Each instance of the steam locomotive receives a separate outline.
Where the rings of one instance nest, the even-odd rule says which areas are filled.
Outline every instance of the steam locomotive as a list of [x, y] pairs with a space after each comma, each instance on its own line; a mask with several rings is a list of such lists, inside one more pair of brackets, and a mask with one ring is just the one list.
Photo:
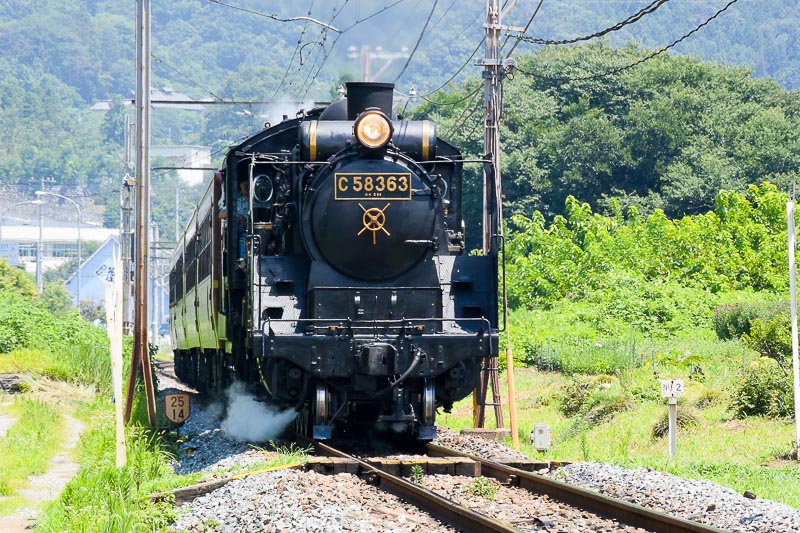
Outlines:
[[497, 254], [474, 255], [465, 253], [465, 224], [462, 218], [462, 156], [456, 148], [437, 137], [436, 125], [429, 121], [405, 121], [393, 114], [393, 84], [360, 82], [347, 84], [347, 97], [268, 127], [230, 149], [192, 216], [170, 260], [170, 324], [177, 377], [201, 391], [222, 390], [235, 379], [257, 387], [268, 400], [297, 408], [296, 429], [316, 439], [331, 438], [332, 428], [368, 423], [402, 429], [422, 440], [434, 439], [436, 409], [448, 410], [476, 388], [482, 360], [497, 355]]

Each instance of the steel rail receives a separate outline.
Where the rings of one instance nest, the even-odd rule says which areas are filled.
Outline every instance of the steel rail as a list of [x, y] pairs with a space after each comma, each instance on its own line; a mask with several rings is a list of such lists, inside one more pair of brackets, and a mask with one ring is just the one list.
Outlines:
[[400, 477], [389, 474], [366, 462], [321, 442], [315, 442], [319, 454], [328, 456], [345, 458], [358, 463], [360, 473], [365, 473], [377, 482], [381, 488], [402, 498], [423, 509], [435, 517], [440, 519], [453, 526], [460, 531], [480, 533], [488, 532], [509, 533], [520, 533], [520, 530], [483, 514], [458, 504], [442, 496]]
[[702, 524], [649, 509], [626, 501], [601, 494], [597, 492], [485, 459], [463, 452], [432, 444], [427, 444], [427, 454], [438, 457], [459, 456], [469, 458], [480, 463], [482, 475], [494, 478], [502, 482], [538, 493], [545, 494], [551, 498], [595, 513], [607, 517], [615, 519], [624, 524], [645, 529], [657, 533], [725, 533], [725, 530]]

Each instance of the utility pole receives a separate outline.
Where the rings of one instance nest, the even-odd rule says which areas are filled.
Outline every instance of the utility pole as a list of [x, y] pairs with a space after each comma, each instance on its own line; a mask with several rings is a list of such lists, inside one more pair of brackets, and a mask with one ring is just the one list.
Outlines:
[[[36, 266], [35, 277], [37, 289], [39, 294], [42, 294], [43, 290], [43, 223], [44, 219], [43, 212], [43, 202], [39, 199], [33, 201], [38, 205], [38, 235], [36, 251]], [[40, 185], [39, 191], [45, 191], [45, 183], [54, 183], [55, 179], [51, 178], [39, 177]], [[31, 178], [32, 182], [35, 178]]]
[[158, 224], [154, 222], [151, 225], [152, 236], [151, 237], [152, 248], [150, 274], [151, 283], [152, 307], [151, 311], [152, 317], [152, 336], [154, 343], [158, 343], [159, 337], [161, 305], [159, 286], [159, 280], [160, 276], [159, 267], [160, 233]]
[[179, 215], [180, 211], [179, 205], [180, 193], [180, 188], [176, 186], [175, 195], [175, 206], [174, 210], [175, 226], [175, 237], [176, 247], [178, 241], [180, 237], [180, 219]]
[[[379, 78], [396, 59], [409, 58], [409, 49], [403, 46], [399, 52], [387, 52], [380, 46], [372, 50], [369, 45], [362, 45], [360, 51], [354, 46], [348, 47], [348, 59], [359, 59], [361, 66], [361, 77], [362, 81], [371, 81]], [[383, 60], [385, 62], [378, 71], [373, 74], [371, 70], [373, 60]]]
[[155, 393], [153, 389], [152, 371], [149, 351], [148, 328], [148, 244], [150, 211], [150, 169], [149, 160], [150, 138], [151, 22], [151, 0], [137, 0], [136, 5], [136, 161], [135, 245], [134, 326], [134, 344], [125, 409], [125, 421], [130, 422], [136, 381], [140, 368], [142, 373], [149, 424], [155, 427], [156, 419]]
[[120, 319], [123, 335], [131, 335], [131, 305], [130, 301], [132, 289], [132, 238], [131, 219], [135, 180], [130, 175], [130, 171], [133, 170], [132, 157], [131, 135], [133, 124], [130, 116], [126, 116], [124, 135], [124, 143], [125, 147], [124, 160], [125, 173], [120, 191], [121, 219], [121, 236], [120, 240], [121, 252], [121, 263], [122, 289], [121, 302], [122, 310]]
[[[35, 273], [37, 289], [39, 294], [42, 294], [43, 290], [43, 267], [42, 263], [43, 241], [43, 208], [42, 201], [38, 200], [39, 203], [38, 208], [38, 229], [37, 252], [36, 273]], [[42, 190], [44, 181], [42, 178]]]
[[[504, 12], [501, 8], [499, 0], [486, 0], [485, 45], [485, 56], [476, 63], [484, 68], [482, 75], [484, 82], [484, 152], [489, 161], [484, 167], [483, 194], [483, 253], [492, 257], [496, 264], [500, 249], [500, 243], [504, 239], [502, 223], [502, 184], [500, 170], [500, 123], [503, 101], [502, 85], [505, 74], [505, 66], [500, 54], [500, 36], [502, 31], [510, 28], [502, 25], [502, 17], [515, 6], [516, 2], [511, 2]], [[485, 405], [494, 405], [496, 428], [503, 428], [502, 408], [499, 391], [499, 357], [493, 357], [483, 361], [480, 381], [475, 404], [475, 425], [482, 428], [485, 420]], [[513, 372], [513, 359], [509, 343], [506, 353], [511, 430], [514, 446], [518, 448], [518, 440]], [[503, 307], [504, 325], [507, 330], [506, 312], [507, 304], [504, 287], [503, 294]], [[491, 403], [485, 402], [490, 382], [493, 390], [493, 399]]]

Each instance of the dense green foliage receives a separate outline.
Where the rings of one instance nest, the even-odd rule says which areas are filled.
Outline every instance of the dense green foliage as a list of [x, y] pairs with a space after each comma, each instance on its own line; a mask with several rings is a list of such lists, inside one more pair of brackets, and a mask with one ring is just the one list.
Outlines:
[[[797, 94], [782, 92], [777, 83], [749, 79], [749, 70], [716, 67], [683, 57], [662, 56], [618, 75], [583, 81], [547, 79], [593, 75], [632, 63], [650, 52], [641, 47], [613, 48], [633, 40], [653, 49], [667, 44], [714, 13], [722, 5], [674, 2], [593, 46], [539, 48], [523, 43], [514, 51], [524, 71], [537, 74], [533, 79], [518, 72], [507, 82], [503, 137], [507, 202], [512, 212], [530, 215], [537, 208], [548, 217], [561, 212], [569, 193], [596, 209], [603, 196], [624, 192], [627, 203], [662, 208], [670, 216], [705, 210], [719, 187], [740, 190], [746, 184], [769, 180], [781, 187], [792, 181], [797, 161]], [[105, 0], [83, 0], [66, 6], [53, 0], [36, 1], [10, 0], [0, 15], [0, 184], [13, 184], [19, 194], [30, 193], [36, 186], [30, 177], [53, 176], [61, 193], [105, 206], [107, 225], [117, 224], [120, 180], [128, 169], [122, 167], [122, 130], [134, 79], [133, 5]], [[311, 3], [307, 14], [345, 30], [341, 35], [305, 21], [283, 22], [199, 0], [153, 3], [153, 84], [158, 90], [168, 86], [196, 98], [258, 99], [280, 102], [271, 106], [211, 106], [203, 113], [159, 107], [153, 115], [153, 145], [204, 144], [212, 147], [217, 163], [225, 146], [297, 109], [293, 101], [328, 100], [343, 79], [360, 79], [358, 53], [348, 54], [349, 47], [382, 46], [388, 51], [413, 46], [429, 10], [403, 2], [374, 5]], [[800, 75], [794, 57], [798, 16], [792, 0], [773, 0], [767, 4], [742, 1], [673, 51], [754, 69], [757, 76], [772, 76], [789, 88], [800, 86]], [[466, 94], [458, 83], [478, 73], [467, 59], [481, 39], [484, 4], [464, 6], [440, 2], [412, 60], [397, 81], [401, 93], [413, 86], [422, 94], [435, 90], [458, 71], [457, 81], [433, 98], [452, 101]], [[630, 15], [642, 6], [635, 1], [580, 4], [555, 0], [543, 6], [529, 35], [557, 39], [592, 33]], [[440, 132], [471, 153], [479, 153], [477, 99], [435, 110], [425, 103], [420, 112], [442, 118]], [[172, 235], [175, 176], [170, 172], [154, 172], [153, 219]], [[281, 2], [241, 1], [237, 6], [280, 18], [305, 14], [307, 8]], [[523, 0], [503, 20], [523, 26], [538, 2]], [[182, 185], [181, 225], [187, 219], [200, 191]], [[386, 82], [400, 76], [404, 61], [393, 61], [379, 77]], [[88, 109], [98, 99], [112, 100], [112, 109], [103, 116]], [[474, 214], [475, 180], [465, 188]], [[372, 73], [385, 66], [374, 59]]]
[[161, 440], [136, 427], [129, 429], [127, 437], [127, 465], [121, 469], [115, 467], [115, 437], [113, 423], [104, 423], [81, 438], [81, 469], [65, 488], [59, 499], [49, 505], [43, 518], [36, 527], [43, 531], [82, 531], [91, 532], [114, 531], [157, 531], [168, 525], [175, 517], [174, 510], [170, 502], [153, 503], [149, 500], [145, 485], [170, 473], [169, 463], [170, 457], [167, 448]]
[[600, 215], [571, 197], [567, 199], [567, 216], [557, 216], [549, 225], [539, 212], [530, 217], [514, 216], [513, 223], [520, 229], [511, 233], [507, 244], [509, 285], [509, 301], [513, 307], [548, 306], [565, 299], [595, 303], [596, 318], [613, 328], [612, 319], [618, 318], [642, 331], [675, 330], [698, 324], [709, 325], [716, 300], [712, 294], [741, 289], [772, 291], [786, 287], [786, 264], [784, 207], [786, 199], [773, 185], [765, 184], [760, 187], [751, 186], [746, 195], [722, 190], [716, 197], [716, 210], [676, 220], [668, 219], [660, 209], [645, 218], [633, 206], [624, 213], [617, 202], [612, 201], [610, 214]]
[[[800, 93], [783, 91], [774, 81], [753, 79], [746, 69], [713, 65], [691, 58], [663, 55], [612, 76], [585, 80], [561, 79], [587, 72], [608, 71], [646, 56], [650, 52], [632, 45], [621, 49], [601, 44], [543, 50], [520, 59], [521, 70], [534, 76], [517, 73], [506, 84], [502, 134], [505, 213], [530, 216], [537, 209], [547, 220], [570, 211], [569, 196], [598, 210], [637, 207], [643, 216], [661, 208], [669, 219], [728, 207], [715, 204], [715, 197], [721, 188], [744, 193], [748, 184], [769, 181], [786, 193], [797, 180], [800, 163], [800, 142], [794, 133], [800, 129]], [[439, 123], [439, 134], [475, 157], [482, 153], [481, 113], [477, 112], [481, 93], [469, 98], [474, 82], [433, 103], [427, 103], [414, 110], [414, 116], [431, 118]], [[467, 166], [466, 205], [474, 221], [479, 206], [474, 202], [481, 178], [479, 165]], [[440, 104], [466, 97], [466, 101], [452, 105]]]
[[746, 366], [736, 383], [731, 395], [731, 408], [735, 416], [741, 417], [762, 415], [773, 417], [783, 417], [794, 416], [794, 407], [792, 399], [792, 380], [790, 367], [780, 364], [773, 359], [763, 357]]
[[108, 355], [108, 338], [105, 331], [83, 320], [76, 310], [68, 304], [71, 299], [61, 284], [49, 284], [41, 297], [37, 296], [35, 287], [29, 275], [18, 269], [9, 267], [4, 260], [0, 260], [0, 367], [5, 367], [5, 360], [16, 361], [22, 369], [69, 381], [76, 381], [94, 385], [100, 390], [106, 392], [110, 390], [110, 361]]

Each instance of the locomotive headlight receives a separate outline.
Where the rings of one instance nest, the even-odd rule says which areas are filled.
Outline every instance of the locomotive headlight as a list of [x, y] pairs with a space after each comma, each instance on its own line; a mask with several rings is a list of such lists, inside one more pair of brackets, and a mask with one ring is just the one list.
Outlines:
[[364, 146], [371, 149], [379, 149], [386, 145], [392, 136], [393, 130], [391, 123], [386, 115], [378, 111], [368, 111], [356, 119], [355, 126], [355, 135], [359, 142]]

